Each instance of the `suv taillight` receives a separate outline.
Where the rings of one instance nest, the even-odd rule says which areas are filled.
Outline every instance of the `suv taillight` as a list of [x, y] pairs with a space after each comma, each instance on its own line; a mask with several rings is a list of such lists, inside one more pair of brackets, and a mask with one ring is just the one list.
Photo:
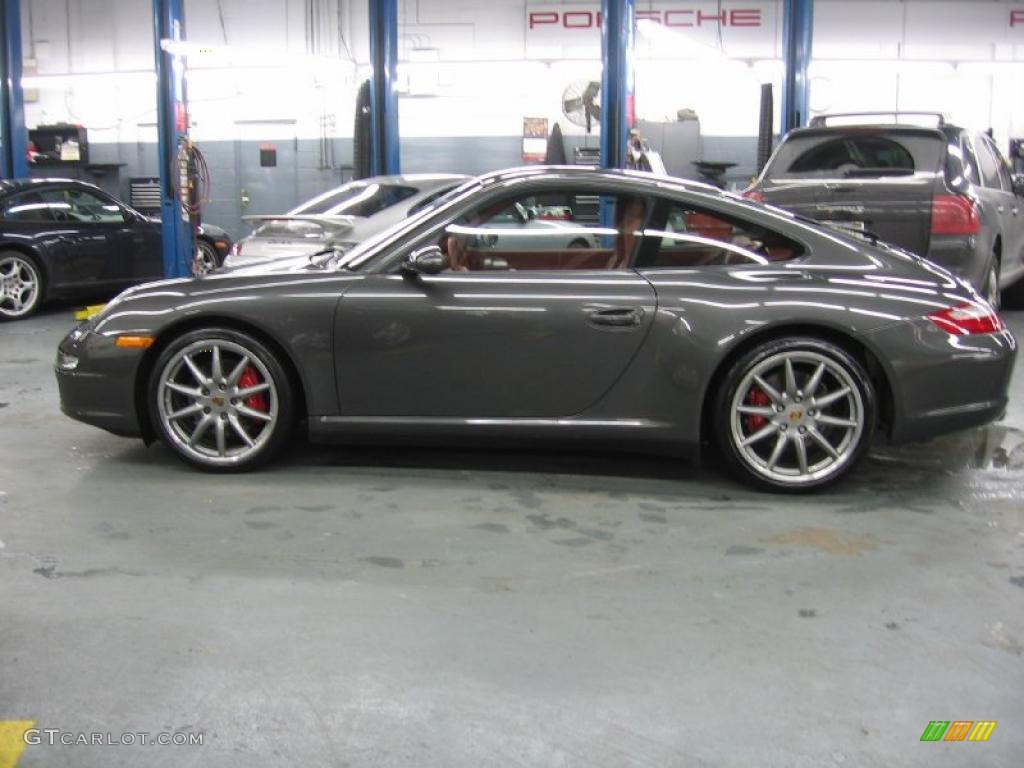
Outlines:
[[932, 208], [931, 231], [932, 235], [977, 235], [980, 230], [980, 223], [977, 210], [973, 202], [969, 198], [954, 194], [935, 195], [932, 200]]
[[968, 335], [994, 333], [1004, 330], [1005, 326], [994, 310], [986, 304], [980, 303], [966, 302], [953, 307], [937, 311], [928, 315], [928, 319], [942, 330], [954, 335]]

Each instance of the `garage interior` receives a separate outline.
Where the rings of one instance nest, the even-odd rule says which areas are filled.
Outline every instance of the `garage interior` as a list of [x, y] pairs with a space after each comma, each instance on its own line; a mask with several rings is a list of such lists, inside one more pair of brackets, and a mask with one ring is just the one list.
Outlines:
[[[616, 451], [415, 446], [314, 446], [300, 438], [277, 463], [253, 472], [211, 475], [183, 465], [166, 446], [122, 439], [62, 414], [53, 357], [84, 308], [106, 297], [47, 301], [33, 316], [0, 325], [0, 768], [115, 766], [976, 766], [1018, 768], [1024, 747], [1024, 360], [1016, 359], [1005, 416], [995, 422], [920, 443], [877, 447], [834, 488], [801, 495], [769, 493], [739, 484], [714, 464]], [[545, 161], [555, 124], [563, 163], [624, 166], [627, 119], [647, 139], [667, 173], [741, 193], [763, 167], [764, 120], [770, 143], [824, 113], [937, 111], [992, 138], [1017, 174], [1024, 169], [1024, 3], [1017, 0], [702, 0], [478, 3], [458, 0], [4, 0], [3, 179], [73, 177], [161, 218], [163, 274], [182, 278], [195, 246], [174, 175], [182, 136], [201, 148], [209, 184], [191, 213], [241, 242], [265, 215], [278, 214], [361, 176], [400, 172], [471, 175]], [[996, 722], [985, 743], [925, 740], [933, 721]], [[1006, 289], [999, 315], [1016, 339], [1024, 335], [1024, 299]], [[139, 733], [202, 734], [201, 743], [148, 745], [122, 737]], [[77, 148], [25, 162], [54, 127]], [[359, 156], [359, 90], [370, 81], [367, 157]], [[569, 114], [592, 81], [603, 87], [597, 113]], [[48, 744], [44, 728], [76, 737]]]

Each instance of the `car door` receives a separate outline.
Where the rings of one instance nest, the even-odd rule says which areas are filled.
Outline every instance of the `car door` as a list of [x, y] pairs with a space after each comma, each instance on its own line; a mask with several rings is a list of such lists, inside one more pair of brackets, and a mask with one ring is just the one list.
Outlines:
[[[632, 360], [651, 326], [656, 304], [652, 287], [629, 266], [631, 240], [621, 232], [594, 224], [581, 225], [593, 236], [603, 238], [600, 248], [570, 248], [541, 238], [517, 251], [503, 251], [499, 262], [475, 244], [496, 230], [486, 225], [499, 208], [491, 202], [406, 243], [385, 273], [372, 275], [346, 292], [336, 313], [336, 374], [341, 416], [428, 418], [440, 420], [550, 418], [572, 417], [595, 403], [611, 388]], [[447, 248], [451, 269], [435, 275], [405, 275], [398, 267], [403, 254], [433, 244]]]
[[1003, 274], [1020, 272], [1024, 267], [1024, 200], [1015, 194], [1009, 163], [1003, 156], [993, 142], [989, 140], [988, 144], [996, 164], [1002, 193], [1003, 217], [1002, 270]]
[[[1007, 263], [1007, 245], [1012, 248], [1017, 238], [1016, 232], [1019, 218], [1019, 199], [1015, 197], [1009, 185], [1004, 191], [999, 171], [1000, 160], [997, 151], [988, 136], [978, 135], [974, 137], [974, 147], [980, 169], [981, 183], [977, 190], [984, 210], [983, 220], [994, 229], [989, 235], [989, 242], [994, 245], [998, 236], [1002, 246], [1003, 269]], [[1016, 254], [1011, 254], [1011, 262], [1016, 258]]]
[[130, 223], [124, 211], [115, 201], [99, 192], [73, 185], [48, 187], [39, 191], [39, 196], [54, 222], [53, 233], [54, 238], [55, 270], [61, 275], [60, 283], [86, 289], [104, 290], [114, 288], [132, 281], [131, 266], [134, 260], [136, 244], [130, 230]]

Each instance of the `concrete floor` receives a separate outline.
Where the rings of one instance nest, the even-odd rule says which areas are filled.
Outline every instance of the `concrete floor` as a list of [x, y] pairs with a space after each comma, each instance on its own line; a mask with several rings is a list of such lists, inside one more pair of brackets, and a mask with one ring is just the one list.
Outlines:
[[[1024, 747], [1024, 373], [1018, 369], [1011, 413], [999, 426], [874, 456], [835, 492], [797, 499], [754, 493], [709, 471], [660, 459], [396, 450], [296, 450], [286, 462], [258, 474], [213, 477], [188, 470], [163, 449], [111, 436], [60, 415], [51, 367], [56, 342], [72, 323], [67, 308], [0, 328], [0, 716], [73, 733], [202, 732], [203, 746], [27, 746], [19, 768], [115, 766], [629, 766], [812, 767], [974, 766], [1020, 768]], [[920, 743], [926, 724], [933, 720], [998, 720], [988, 743]], [[1006, 315], [1019, 337], [1024, 337], [1024, 312]]]

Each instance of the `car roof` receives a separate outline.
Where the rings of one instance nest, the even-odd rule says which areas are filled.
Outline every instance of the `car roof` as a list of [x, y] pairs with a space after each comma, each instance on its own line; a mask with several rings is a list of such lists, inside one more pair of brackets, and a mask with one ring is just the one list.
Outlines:
[[549, 177], [596, 182], [607, 181], [630, 182], [639, 187], [648, 186], [656, 186], [662, 189], [672, 189], [725, 195], [722, 189], [706, 183], [649, 172], [619, 169], [605, 169], [594, 166], [562, 165], [532, 165], [500, 170], [481, 175], [477, 179], [485, 186], [493, 183], [542, 177]]
[[94, 190], [99, 190], [100, 188], [93, 184], [74, 179], [62, 178], [19, 178], [21, 179], [0, 180], [0, 194], [8, 194], [26, 190], [38, 187], [43, 187], [55, 185], [66, 185], [77, 186]]
[[351, 180], [356, 182], [395, 184], [417, 184], [421, 186], [431, 184], [440, 184], [448, 182], [461, 182], [469, 180], [472, 176], [461, 174], [441, 174], [416, 173], [408, 174], [385, 175]]
[[934, 127], [907, 124], [885, 123], [865, 123], [841, 125], [806, 127], [791, 129], [784, 138], [826, 136], [866, 133], [891, 133], [914, 134], [928, 136], [944, 136], [957, 135], [962, 131], [959, 127], [948, 124]]

